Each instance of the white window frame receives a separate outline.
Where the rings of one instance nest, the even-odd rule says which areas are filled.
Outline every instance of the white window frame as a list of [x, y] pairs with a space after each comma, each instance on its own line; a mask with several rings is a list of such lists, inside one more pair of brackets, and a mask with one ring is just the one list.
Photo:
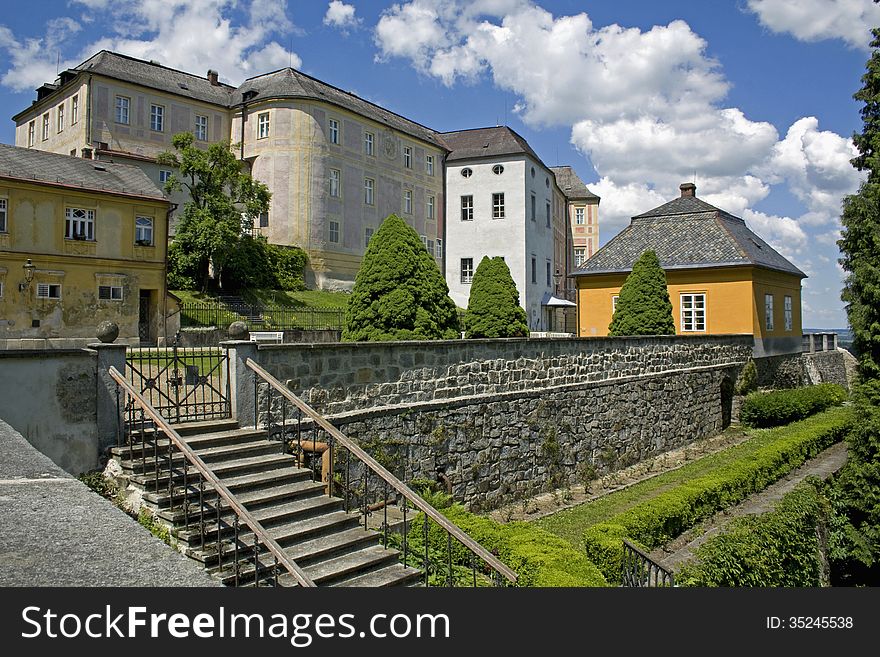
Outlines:
[[768, 331], [773, 331], [775, 326], [774, 317], [774, 295], [770, 293], [765, 293], [764, 297], [765, 299], [765, 329]]
[[137, 215], [135, 219], [135, 243], [142, 246], [153, 246], [154, 222], [153, 217]]
[[338, 145], [340, 143], [339, 138], [339, 121], [335, 119], [331, 118], [328, 121], [329, 143]]
[[[98, 301], [116, 301], [120, 302], [123, 301], [123, 286], [107, 285], [98, 285]], [[102, 292], [106, 294], [106, 296], [102, 296]]]
[[115, 110], [114, 115], [116, 124], [126, 125], [130, 125], [130, 113], [131, 99], [128, 97], [120, 95], [115, 95]]
[[375, 183], [374, 179], [370, 178], [364, 178], [364, 201], [366, 205], [373, 206], [375, 202], [375, 197], [374, 193], [375, 189]]
[[70, 124], [75, 125], [78, 121], [78, 94], [71, 97], [71, 119]]
[[4, 197], [0, 197], [0, 233], [8, 233], [8, 199]]
[[47, 112], [43, 114], [42, 121], [42, 141], [47, 141], [49, 138], [49, 113]]
[[432, 220], [436, 217], [434, 215], [435, 209], [435, 197], [432, 195], [428, 195], [426, 198], [426, 216], [428, 220]]
[[340, 240], [340, 222], [331, 219], [328, 223], [328, 241], [331, 243], [338, 244]]
[[36, 294], [37, 298], [54, 300], [58, 300], [62, 298], [62, 287], [60, 283], [38, 283], [36, 287]]
[[587, 260], [586, 254], [587, 250], [586, 247], [574, 247], [574, 259], [576, 268], [580, 267]]
[[269, 211], [263, 211], [259, 213], [257, 222], [258, 224], [258, 228], [269, 228]]
[[473, 262], [473, 258], [461, 258], [460, 263], [460, 278], [461, 284], [465, 284], [468, 285], [472, 283], [474, 273]]
[[420, 235], [421, 240], [425, 249], [428, 250], [428, 239], [426, 235]]
[[63, 102], [57, 106], [56, 111], [56, 133], [60, 133], [63, 132], [64, 126], [64, 104]]
[[474, 217], [474, 210], [473, 195], [461, 195], [461, 221], [473, 221]]
[[429, 254], [433, 257], [434, 255], [435, 244], [434, 240], [433, 240], [429, 238], [426, 242], [426, 248]]
[[505, 196], [504, 192], [492, 193], [493, 219], [505, 219], [505, 205], [504, 207]]
[[405, 168], [410, 169], [412, 168], [412, 147], [404, 145], [403, 150], [403, 163]]
[[368, 247], [369, 243], [373, 236], [374, 232], [374, 227], [365, 227], [364, 236], [364, 246], [365, 250]]
[[265, 139], [269, 137], [270, 133], [270, 113], [268, 112], [258, 113], [257, 122], [257, 139]]
[[150, 111], [150, 130], [154, 132], [164, 132], [164, 105], [151, 104]]
[[164, 185], [170, 178], [173, 174], [172, 170], [163, 169], [159, 169], [159, 182]]
[[616, 314], [616, 309], [619, 299], [619, 295], [612, 295], [611, 299], [612, 303], [612, 317], [615, 312]]
[[[698, 332], [705, 333], [707, 325], [707, 312], [706, 293], [703, 292], [699, 293], [682, 293], [680, 296], [680, 324], [682, 333]], [[698, 300], [702, 305], [701, 309], [697, 304]]]
[[35, 134], [36, 120], [31, 120], [28, 125], [28, 138], [27, 136], [28, 147], [33, 147], [35, 144]]
[[434, 155], [426, 155], [426, 174], [430, 176], [434, 176]]
[[364, 149], [365, 155], [370, 156], [374, 156], [375, 154], [374, 146], [375, 142], [375, 135], [371, 132], [364, 132]]
[[208, 115], [195, 114], [195, 131], [194, 135], [196, 140], [201, 141], [208, 141]]
[[[84, 239], [84, 241], [95, 241], [95, 210], [85, 208], [65, 207], [65, 239]], [[84, 235], [84, 238], [78, 238], [74, 235]]]
[[784, 325], [785, 331], [789, 332], [793, 330], [793, 306], [792, 297], [788, 295], [784, 295]]
[[585, 208], [581, 207], [577, 207], [579, 208], [575, 208], [575, 225], [584, 225], [585, 217]]
[[331, 168], [329, 171], [329, 194], [331, 198], [339, 198], [340, 196], [341, 170]]
[[442, 260], [443, 254], [443, 242], [442, 238], [437, 238], [435, 242], [435, 257]]
[[413, 191], [408, 189], [404, 191], [404, 213], [408, 214], [412, 214], [413, 210]]

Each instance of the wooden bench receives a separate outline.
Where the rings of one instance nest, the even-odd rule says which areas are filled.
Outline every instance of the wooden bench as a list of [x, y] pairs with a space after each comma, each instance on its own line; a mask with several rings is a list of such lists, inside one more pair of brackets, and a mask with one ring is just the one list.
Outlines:
[[284, 331], [250, 331], [250, 340], [260, 343], [262, 342], [271, 343], [277, 343], [279, 344], [283, 342], [284, 335]]

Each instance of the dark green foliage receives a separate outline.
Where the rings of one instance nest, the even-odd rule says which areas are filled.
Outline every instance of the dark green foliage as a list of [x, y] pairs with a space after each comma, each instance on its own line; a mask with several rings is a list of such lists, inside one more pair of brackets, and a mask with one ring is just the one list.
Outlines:
[[471, 286], [468, 307], [463, 326], [467, 338], [489, 338], [528, 337], [529, 331], [526, 312], [519, 304], [519, 294], [504, 258], [484, 256], [474, 274]]
[[343, 341], [369, 341], [454, 339], [459, 337], [458, 320], [455, 304], [448, 295], [448, 287], [432, 256], [427, 252], [417, 233], [399, 217], [392, 214], [387, 217], [370, 241], [358, 272], [346, 313], [346, 327], [342, 335]]
[[751, 427], [772, 427], [787, 424], [793, 421], [802, 419], [836, 405], [843, 403], [848, 397], [845, 389], [835, 384], [819, 384], [800, 388], [767, 392], [756, 392], [749, 394], [743, 402], [741, 410], [741, 422]]
[[676, 576], [678, 586], [764, 587], [816, 587], [823, 584], [822, 549], [819, 537], [825, 534], [829, 511], [828, 504], [814, 483], [806, 482], [785, 496], [771, 512], [734, 519], [720, 534], [710, 538], [695, 551], [696, 561], [686, 564]]
[[224, 273], [224, 289], [231, 290], [254, 288], [295, 291], [305, 289], [303, 278], [303, 271], [308, 260], [307, 255], [302, 249], [271, 244], [262, 236], [253, 237], [245, 235], [240, 240], [238, 249], [228, 258]]
[[851, 428], [853, 419], [849, 409], [832, 409], [822, 414], [797, 423], [771, 430], [774, 439], [759, 450], [724, 466], [707, 475], [691, 480], [588, 528], [582, 535], [587, 555], [599, 568], [610, 583], [619, 582], [621, 577], [622, 539], [627, 538], [649, 550], [659, 547], [709, 516], [742, 500], [751, 494], [760, 491], [836, 442], [842, 440]]
[[757, 390], [757, 368], [754, 360], [750, 358], [738, 376], [735, 389], [736, 395], [744, 395]]
[[609, 330], [609, 335], [616, 336], [649, 335], [669, 335], [676, 334], [665, 274], [654, 251], [648, 249], [639, 257], [621, 289]]

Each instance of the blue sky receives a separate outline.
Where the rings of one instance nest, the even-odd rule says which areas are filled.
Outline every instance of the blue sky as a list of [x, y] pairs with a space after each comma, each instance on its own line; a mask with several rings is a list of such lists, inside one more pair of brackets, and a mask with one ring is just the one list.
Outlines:
[[[53, 80], [58, 69], [76, 65], [102, 47], [203, 75], [213, 67], [227, 83], [290, 65], [436, 129], [450, 130], [506, 123], [525, 136], [547, 165], [570, 164], [601, 198], [600, 229], [603, 244], [628, 223], [630, 217], [677, 196], [679, 183], [696, 179], [699, 197], [739, 216], [805, 272], [804, 323], [807, 327], [845, 327], [837, 246], [841, 197], [857, 190], [861, 178], [850, 166], [852, 133], [860, 129], [859, 106], [852, 100], [869, 54], [870, 27], [880, 24], [880, 9], [870, 0], [595, 1], [549, 0], [414, 0], [391, 2], [356, 0], [65, 0], [19, 4], [0, 18], [0, 114], [10, 117], [31, 103], [38, 84]], [[12, 120], [0, 123], [0, 141], [14, 141]]]

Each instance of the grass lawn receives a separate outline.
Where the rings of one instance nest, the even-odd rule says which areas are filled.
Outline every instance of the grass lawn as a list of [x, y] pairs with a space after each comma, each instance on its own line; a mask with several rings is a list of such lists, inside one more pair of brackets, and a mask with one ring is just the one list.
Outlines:
[[[237, 293], [248, 303], [281, 306], [301, 309], [310, 308], [345, 309], [350, 295], [345, 293], [316, 290], [297, 291], [295, 292], [285, 291], [251, 289]], [[174, 290], [173, 294], [181, 299], [182, 303], [201, 303], [206, 304], [215, 302], [216, 294], [184, 290], [180, 291]]]
[[[581, 546], [583, 533], [588, 527], [606, 521], [620, 513], [689, 481], [712, 473], [739, 460], [747, 460], [762, 448], [784, 438], [783, 427], [773, 429], [748, 429], [749, 439], [725, 450], [691, 462], [676, 470], [670, 471], [594, 501], [585, 503], [535, 521], [538, 526], [567, 540], [577, 546]], [[838, 408], [813, 417], [818, 418], [844, 413], [845, 409]]]

